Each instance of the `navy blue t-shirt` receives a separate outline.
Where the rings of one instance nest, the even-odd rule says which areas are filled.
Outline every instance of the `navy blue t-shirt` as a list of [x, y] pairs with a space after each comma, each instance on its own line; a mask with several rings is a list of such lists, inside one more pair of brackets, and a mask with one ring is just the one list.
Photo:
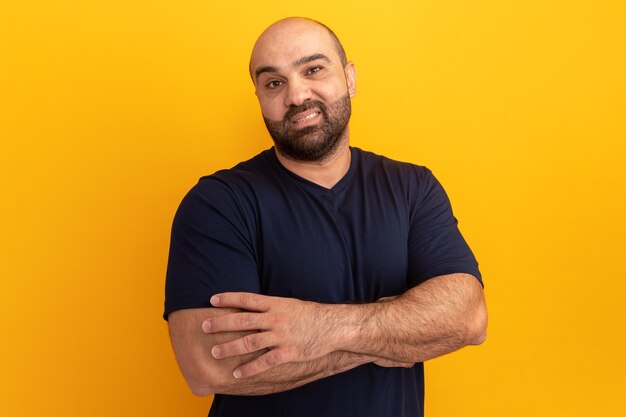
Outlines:
[[[242, 291], [328, 303], [373, 302], [383, 297], [400, 294], [432, 277], [453, 273], [468, 273], [481, 279], [476, 260], [459, 231], [445, 191], [427, 168], [390, 159], [352, 147], [350, 168], [344, 177], [330, 190], [291, 173], [281, 165], [272, 148], [234, 167], [203, 178], [184, 198], [174, 219], [167, 273], [164, 317], [178, 309], [208, 307], [210, 297], [219, 292]], [[209, 416], [279, 416], [316, 417], [325, 416], [394, 417], [423, 415], [423, 367], [421, 363], [411, 368], [387, 368], [367, 364], [286, 392], [262, 396], [216, 395]]]

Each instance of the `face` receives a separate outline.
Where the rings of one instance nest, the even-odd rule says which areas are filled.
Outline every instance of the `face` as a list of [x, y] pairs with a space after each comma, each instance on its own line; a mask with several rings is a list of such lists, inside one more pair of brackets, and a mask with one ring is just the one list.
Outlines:
[[350, 100], [355, 92], [353, 63], [342, 66], [334, 41], [326, 29], [312, 22], [300, 20], [290, 20], [276, 23], [260, 37], [253, 51], [250, 67], [260, 105], [265, 122], [279, 152], [289, 158], [302, 161], [320, 161], [331, 155], [347, 138], [347, 128], [350, 115]]
[[[308, 101], [299, 106], [290, 107], [280, 121], [273, 121], [265, 117], [264, 121], [277, 149], [284, 155], [292, 159], [302, 161], [321, 161], [334, 153], [345, 137], [351, 111], [350, 95], [346, 94], [327, 107], [322, 101], [316, 100]], [[308, 121], [316, 119], [312, 124]], [[299, 127], [301, 123], [305, 127]]]

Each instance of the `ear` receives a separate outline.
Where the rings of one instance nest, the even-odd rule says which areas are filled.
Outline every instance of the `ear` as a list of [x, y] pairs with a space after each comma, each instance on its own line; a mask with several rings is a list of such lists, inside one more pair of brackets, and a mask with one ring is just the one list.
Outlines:
[[346, 64], [344, 71], [349, 94], [350, 98], [353, 98], [356, 94], [356, 71], [354, 63], [351, 61]]

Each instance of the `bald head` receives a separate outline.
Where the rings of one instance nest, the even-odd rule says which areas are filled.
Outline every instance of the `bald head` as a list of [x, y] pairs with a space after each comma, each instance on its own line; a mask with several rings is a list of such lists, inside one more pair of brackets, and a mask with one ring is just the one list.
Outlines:
[[328, 27], [322, 23], [309, 18], [295, 17], [290, 17], [278, 21], [269, 26], [259, 37], [255, 44], [250, 58], [249, 69], [251, 77], [255, 81], [255, 65], [259, 60], [260, 56], [269, 48], [278, 46], [289, 42], [295, 34], [308, 33], [319, 36], [324, 40], [331, 42], [337, 57], [343, 68], [347, 65], [347, 59], [345, 51], [341, 43], [335, 33]]

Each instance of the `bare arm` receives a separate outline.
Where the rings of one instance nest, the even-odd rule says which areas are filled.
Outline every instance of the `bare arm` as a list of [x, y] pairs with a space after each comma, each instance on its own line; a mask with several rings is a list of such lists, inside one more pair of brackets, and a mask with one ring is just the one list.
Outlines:
[[244, 377], [248, 377], [288, 362], [310, 361], [336, 351], [347, 351], [355, 353], [383, 357], [396, 362], [419, 362], [451, 352], [467, 345], [482, 343], [486, 336], [487, 315], [482, 287], [475, 277], [465, 274], [452, 274], [433, 278], [409, 290], [397, 298], [383, 302], [358, 305], [335, 305], [321, 304], [292, 299], [245, 293], [231, 293], [219, 294], [211, 299], [214, 305], [222, 307], [238, 307], [248, 310], [243, 313], [231, 314], [207, 320], [203, 324], [203, 330], [208, 333], [225, 331], [264, 330], [216, 346], [213, 355], [220, 358], [230, 358], [267, 348], [272, 348], [253, 360], [236, 368], [235, 372]]
[[351, 351], [365, 353], [375, 351], [383, 356], [394, 360], [420, 362], [449, 353], [465, 346], [481, 344], [486, 338], [487, 314], [482, 287], [478, 280], [467, 274], [453, 274], [431, 279], [406, 292], [401, 296], [386, 303], [376, 303], [363, 306], [363, 312], [367, 313], [366, 318], [359, 320], [357, 314], [353, 314], [349, 326], [353, 331], [338, 346], [344, 346]]
[[[256, 333], [256, 331], [234, 332], [223, 332], [212, 334], [202, 333], [201, 324], [205, 319], [239, 312], [240, 310], [229, 308], [203, 308], [181, 310], [171, 313], [168, 319], [170, 336], [179, 367], [193, 393], [200, 396], [216, 393], [240, 395], [262, 395], [289, 390], [313, 381], [345, 371], [373, 360], [365, 355], [341, 351], [335, 351], [317, 359], [305, 362], [283, 364], [249, 378], [237, 379], [233, 378], [233, 369], [265, 353], [265, 349], [239, 356], [216, 360], [211, 353], [212, 346]], [[401, 366], [390, 361], [386, 366]]]

